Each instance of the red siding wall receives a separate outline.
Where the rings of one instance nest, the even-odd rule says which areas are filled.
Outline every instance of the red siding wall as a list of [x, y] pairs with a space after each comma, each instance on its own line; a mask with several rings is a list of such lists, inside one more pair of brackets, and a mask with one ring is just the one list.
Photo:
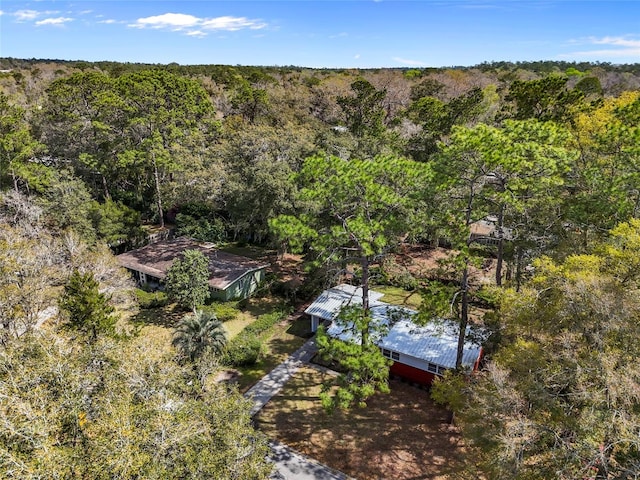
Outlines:
[[390, 373], [420, 384], [427, 386], [431, 385], [436, 375], [432, 373], [410, 366], [398, 362], [394, 362], [390, 369]]

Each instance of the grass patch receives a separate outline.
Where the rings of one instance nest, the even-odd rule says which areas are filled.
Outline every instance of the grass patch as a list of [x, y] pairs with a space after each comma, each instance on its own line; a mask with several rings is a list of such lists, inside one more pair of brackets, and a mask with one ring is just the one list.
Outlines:
[[281, 309], [283, 305], [281, 298], [269, 296], [258, 298], [249, 298], [242, 303], [244, 310], [248, 313], [256, 317], [270, 313], [277, 309]]
[[241, 392], [245, 392], [259, 380], [283, 361], [292, 353], [302, 346], [309, 336], [309, 321], [301, 316], [293, 321], [288, 320], [278, 323], [262, 336], [263, 342], [263, 351], [258, 361], [253, 365], [241, 367], [237, 369], [240, 374], [238, 378], [238, 386]]
[[384, 285], [371, 286], [371, 289], [384, 294], [381, 301], [391, 304], [410, 308], [416, 310], [420, 307], [421, 301], [421, 297], [419, 293], [405, 290], [405, 289], [399, 287]]
[[[237, 368], [238, 374], [238, 387], [243, 393], [300, 347], [310, 336], [308, 319], [301, 315], [294, 320], [287, 318], [278, 322], [263, 332], [258, 333], [258, 337], [262, 343], [262, 352], [257, 362], [253, 365]], [[229, 339], [236, 337], [246, 328], [258, 320], [259, 316], [269, 314], [283, 307], [280, 299], [273, 297], [266, 297], [258, 299], [250, 299], [242, 303], [244, 307], [233, 320], [229, 320], [223, 323]], [[165, 330], [168, 345], [170, 344], [173, 331], [180, 319], [187, 313], [174, 304], [155, 308], [142, 309], [132, 319], [134, 325], [144, 329], [149, 326], [158, 327]]]
[[172, 348], [171, 346], [172, 334], [171, 330], [161, 326], [153, 325], [147, 325], [142, 328], [139, 333], [138, 337], [139, 338], [133, 341], [146, 343], [153, 346], [148, 350], [152, 355], [156, 355], [159, 357], [170, 352]]
[[259, 413], [255, 419], [257, 425], [268, 437], [276, 439], [317, 460], [356, 478], [391, 478], [397, 480], [445, 478], [448, 471], [458, 463], [462, 449], [460, 436], [456, 428], [448, 424], [446, 410], [434, 404], [428, 392], [394, 380], [390, 382], [391, 394], [377, 394], [369, 400], [367, 407], [346, 412], [337, 411], [331, 416], [324, 412], [318, 395], [323, 381], [330, 377], [309, 367], [301, 369], [285, 386]]
[[227, 332], [228, 337], [229, 341], [232, 337], [233, 338], [239, 334], [245, 327], [256, 321], [257, 317], [247, 312], [240, 312], [235, 319], [224, 322], [223, 326]]
[[132, 323], [137, 327], [141, 327], [147, 325], [154, 325], [172, 329], [176, 327], [177, 323], [187, 314], [191, 312], [184, 310], [175, 303], [165, 305], [152, 308], [141, 308], [138, 313], [131, 318]]

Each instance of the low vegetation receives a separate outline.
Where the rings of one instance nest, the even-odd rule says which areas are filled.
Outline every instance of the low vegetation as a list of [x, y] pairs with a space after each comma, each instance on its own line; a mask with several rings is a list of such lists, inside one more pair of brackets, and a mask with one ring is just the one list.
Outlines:
[[262, 354], [258, 358], [256, 363], [238, 368], [236, 379], [238, 387], [240, 391], [245, 391], [287, 358], [292, 353], [302, 346], [304, 342], [308, 339], [310, 335], [308, 319], [300, 316], [290, 321], [277, 323], [263, 338], [261, 349]]
[[408, 290], [403, 288], [386, 285], [375, 285], [371, 288], [376, 291], [384, 294], [381, 301], [395, 305], [401, 306], [416, 310], [419, 310], [421, 303], [421, 295], [417, 289]]

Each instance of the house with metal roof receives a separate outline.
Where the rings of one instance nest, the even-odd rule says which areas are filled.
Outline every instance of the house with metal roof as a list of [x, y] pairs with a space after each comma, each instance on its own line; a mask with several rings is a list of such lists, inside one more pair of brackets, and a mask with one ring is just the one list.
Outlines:
[[[362, 288], [344, 284], [323, 291], [318, 297], [304, 312], [311, 317], [311, 331], [315, 332], [321, 323], [332, 321], [340, 312], [342, 308], [352, 305], [362, 305]], [[368, 295], [370, 303], [377, 301], [384, 295], [370, 290]]]
[[180, 237], [174, 239], [164, 240], [121, 254], [116, 257], [121, 266], [128, 269], [140, 285], [150, 285], [157, 288], [161, 286], [168, 270], [175, 260], [180, 257], [185, 250], [198, 250], [207, 258], [209, 265], [209, 285], [212, 297], [222, 300], [243, 299], [248, 297], [255, 291], [265, 275], [267, 264], [245, 257], [221, 251], [212, 243], [197, 241], [187, 237]]
[[[385, 332], [381, 337], [374, 340], [385, 356], [393, 361], [390, 372], [396, 375], [424, 385], [430, 385], [436, 376], [442, 376], [446, 370], [455, 368], [459, 327], [454, 321], [436, 320], [424, 326], [418, 325], [411, 320], [418, 313], [408, 308], [395, 306], [379, 301], [383, 294], [370, 290], [369, 297], [372, 321], [377, 323], [381, 331]], [[327, 324], [327, 334], [344, 341], [359, 342], [359, 337], [349, 325], [334, 321], [344, 307], [352, 305], [362, 305], [362, 289], [347, 285], [341, 285], [324, 291], [305, 311], [311, 318], [311, 331], [316, 331], [320, 323]], [[464, 343], [462, 366], [471, 371], [477, 369], [482, 355], [482, 347], [473, 340], [468, 340]], [[467, 327], [467, 338], [472, 332], [472, 328]]]

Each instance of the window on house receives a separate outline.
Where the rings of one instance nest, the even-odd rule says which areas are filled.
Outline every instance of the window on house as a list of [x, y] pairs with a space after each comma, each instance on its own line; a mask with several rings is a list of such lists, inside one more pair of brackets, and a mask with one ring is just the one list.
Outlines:
[[438, 372], [436, 372], [440, 375], [444, 375], [444, 373], [445, 373], [447, 369], [443, 367], [439, 366], [438, 367]]
[[428, 363], [427, 368], [428, 371], [433, 373], [437, 373], [438, 371], [438, 366], [432, 363]]
[[399, 357], [399, 353], [386, 349], [381, 349], [382, 351], [383, 356], [395, 360], [399, 360], [400, 356]]

